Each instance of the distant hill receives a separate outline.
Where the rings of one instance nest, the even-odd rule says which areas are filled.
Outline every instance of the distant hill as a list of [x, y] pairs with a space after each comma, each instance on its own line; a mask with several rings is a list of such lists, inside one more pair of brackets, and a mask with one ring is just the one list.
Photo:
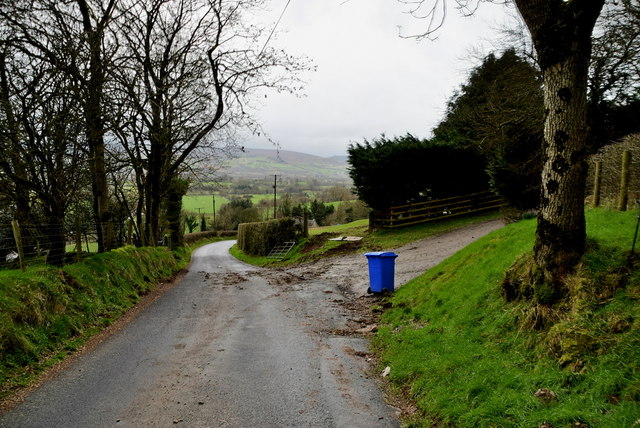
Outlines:
[[263, 178], [267, 176], [277, 174], [283, 177], [292, 177], [326, 179], [338, 181], [349, 181], [346, 156], [336, 156], [329, 158], [291, 151], [282, 150], [278, 151], [265, 149], [245, 149], [244, 153], [240, 152], [237, 158], [229, 160], [221, 172], [234, 178]]

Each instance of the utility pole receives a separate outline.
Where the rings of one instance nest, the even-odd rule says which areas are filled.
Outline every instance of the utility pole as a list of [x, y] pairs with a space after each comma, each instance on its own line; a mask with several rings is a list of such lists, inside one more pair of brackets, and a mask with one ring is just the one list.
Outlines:
[[213, 224], [212, 226], [215, 231], [216, 219], [215, 200], [215, 195], [212, 194], [212, 198], [213, 214]]
[[274, 175], [274, 183], [273, 187], [274, 191], [274, 219], [278, 218], [277, 217], [276, 205], [277, 191], [277, 179], [278, 175]]

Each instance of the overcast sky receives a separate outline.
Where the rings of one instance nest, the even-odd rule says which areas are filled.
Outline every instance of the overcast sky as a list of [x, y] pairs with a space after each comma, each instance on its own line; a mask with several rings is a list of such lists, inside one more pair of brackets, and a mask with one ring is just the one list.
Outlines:
[[[348, 144], [374, 139], [383, 133], [390, 137], [411, 133], [419, 137], [428, 137], [442, 118], [447, 101], [455, 89], [463, 83], [470, 68], [478, 62], [470, 52], [479, 47], [487, 53], [499, 36], [493, 29], [508, 21], [508, 6], [482, 3], [473, 17], [463, 17], [450, 7], [444, 26], [439, 30], [435, 41], [403, 39], [398, 34], [410, 35], [424, 29], [427, 23], [408, 16], [405, 7], [394, 0], [291, 0], [278, 28], [281, 34], [273, 44], [292, 54], [304, 54], [311, 58], [318, 70], [305, 76], [307, 95], [300, 99], [288, 94], [270, 94], [262, 103], [258, 117], [271, 138], [279, 143], [282, 150], [291, 150], [323, 156], [346, 155]], [[250, 137], [242, 144], [251, 148], [274, 148], [264, 137]], [[272, 0], [272, 20], [276, 20], [288, 0]]]

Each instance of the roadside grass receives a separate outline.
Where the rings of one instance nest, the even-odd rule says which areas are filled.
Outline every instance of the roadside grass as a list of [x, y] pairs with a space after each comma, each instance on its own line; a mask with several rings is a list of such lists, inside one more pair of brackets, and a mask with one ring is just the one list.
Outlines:
[[18, 388], [29, 385], [47, 368], [53, 365], [84, 344], [91, 337], [115, 321], [160, 282], [169, 278], [188, 265], [192, 251], [199, 246], [226, 238], [212, 238], [191, 244], [173, 253], [164, 247], [150, 248], [124, 247], [110, 252], [93, 255], [78, 263], [58, 268], [46, 265], [30, 268], [23, 272], [19, 270], [0, 271], [0, 400], [8, 396]]
[[[521, 256], [532, 251], [536, 220], [524, 220], [490, 233], [397, 290], [388, 300], [392, 307], [384, 313], [373, 345], [380, 358], [380, 370], [386, 366], [391, 368], [389, 378], [396, 392], [409, 396], [417, 404], [418, 412], [406, 423], [410, 426], [537, 427], [541, 426], [566, 427], [629, 427], [640, 424], [640, 279], [637, 259], [632, 269], [627, 264], [637, 213], [597, 209], [586, 211], [590, 249], [577, 273], [569, 280], [571, 296], [553, 308], [535, 306], [528, 302], [505, 303], [500, 286], [505, 271]], [[542, 319], [547, 321], [545, 325], [531, 328]]]
[[[500, 217], [498, 211], [482, 215], [467, 217], [457, 217], [446, 220], [421, 224], [399, 229], [369, 231], [368, 220], [359, 220], [346, 224], [334, 226], [318, 227], [309, 229], [309, 237], [301, 239], [284, 260], [276, 260], [265, 257], [256, 257], [242, 253], [234, 244], [230, 251], [233, 256], [247, 263], [259, 266], [284, 266], [317, 260], [321, 258], [358, 252], [380, 251], [393, 249], [417, 240], [467, 226], [471, 224], [484, 222]], [[361, 241], [331, 241], [330, 238], [353, 236], [362, 237]]]
[[335, 234], [338, 236], [362, 236], [368, 232], [368, 228], [369, 224], [368, 219], [361, 219], [349, 223], [338, 225], [309, 228], [309, 235], [313, 236], [318, 235], [325, 233], [330, 233]]

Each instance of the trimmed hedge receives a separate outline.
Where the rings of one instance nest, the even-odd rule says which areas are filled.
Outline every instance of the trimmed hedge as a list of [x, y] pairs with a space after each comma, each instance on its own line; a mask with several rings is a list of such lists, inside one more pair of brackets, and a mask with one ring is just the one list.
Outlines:
[[283, 218], [263, 222], [243, 223], [238, 226], [238, 234], [237, 245], [240, 250], [247, 254], [257, 256], [267, 256], [273, 247], [287, 241], [296, 241], [302, 232], [301, 225], [291, 218]]
[[222, 230], [218, 231], [212, 230], [211, 231], [197, 232], [186, 234], [184, 236], [184, 243], [186, 244], [196, 242], [202, 239], [208, 238], [219, 237], [235, 237], [237, 233], [236, 231]]

